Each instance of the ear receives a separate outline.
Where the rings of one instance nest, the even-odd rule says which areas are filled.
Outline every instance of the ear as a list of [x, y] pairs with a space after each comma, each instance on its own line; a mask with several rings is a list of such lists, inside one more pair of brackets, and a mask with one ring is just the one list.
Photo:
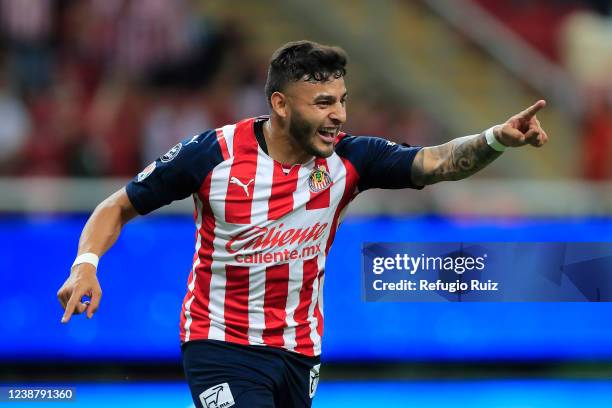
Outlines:
[[272, 94], [270, 98], [272, 109], [277, 115], [283, 119], [287, 117], [288, 113], [288, 103], [286, 95], [278, 91]]

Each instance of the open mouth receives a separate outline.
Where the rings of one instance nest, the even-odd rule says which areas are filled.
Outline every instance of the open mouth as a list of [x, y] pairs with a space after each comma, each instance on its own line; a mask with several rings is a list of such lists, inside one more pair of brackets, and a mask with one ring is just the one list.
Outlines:
[[327, 143], [333, 143], [337, 134], [338, 130], [337, 128], [321, 128], [317, 130], [317, 133], [322, 140]]

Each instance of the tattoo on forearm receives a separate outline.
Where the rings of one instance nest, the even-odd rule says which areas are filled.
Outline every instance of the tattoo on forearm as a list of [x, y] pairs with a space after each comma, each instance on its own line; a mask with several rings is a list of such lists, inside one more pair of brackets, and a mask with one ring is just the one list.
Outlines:
[[458, 138], [442, 145], [425, 148], [416, 156], [413, 168], [413, 178], [416, 183], [423, 185], [436, 183], [442, 181], [459, 180], [467, 177], [479, 171], [502, 154], [488, 146], [483, 132], [479, 135], [467, 136]]

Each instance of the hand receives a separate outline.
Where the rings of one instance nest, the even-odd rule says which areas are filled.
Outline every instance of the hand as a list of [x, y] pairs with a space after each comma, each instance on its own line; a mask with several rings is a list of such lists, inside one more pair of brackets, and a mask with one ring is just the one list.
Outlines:
[[503, 124], [499, 125], [494, 128], [494, 134], [498, 141], [502, 144], [509, 147], [517, 147], [529, 144], [536, 147], [541, 147], [548, 141], [548, 137], [546, 133], [542, 128], [535, 114], [547, 105], [545, 100], [538, 100], [535, 104], [521, 112], [513, 116]]
[[[57, 294], [59, 300], [65, 312], [61, 320], [62, 323], [68, 323], [73, 314], [79, 314], [87, 311], [87, 317], [91, 318], [98, 308], [101, 299], [102, 293], [96, 274], [96, 269], [92, 264], [84, 263], [75, 266], [70, 275], [59, 290]], [[89, 296], [91, 301], [82, 302], [82, 296]]]

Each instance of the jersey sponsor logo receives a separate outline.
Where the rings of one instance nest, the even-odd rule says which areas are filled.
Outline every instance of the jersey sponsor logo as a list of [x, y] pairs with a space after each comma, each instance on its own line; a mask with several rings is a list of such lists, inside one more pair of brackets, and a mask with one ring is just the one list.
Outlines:
[[317, 224], [303, 228], [292, 228], [284, 230], [283, 223], [272, 228], [253, 226], [228, 240], [226, 247], [227, 252], [233, 255], [246, 250], [258, 251], [277, 248], [281, 248], [287, 245], [292, 245], [306, 243], [310, 242], [314, 243], [324, 236], [329, 223]]
[[237, 177], [232, 176], [229, 182], [231, 184], [235, 184], [243, 188], [247, 197], [249, 197], [249, 193], [248, 188], [251, 183], [254, 182], [254, 179], [249, 180], [247, 184], [242, 183]]
[[160, 158], [161, 162], [165, 163], [169, 162], [175, 158], [178, 155], [182, 148], [182, 143], [179, 142], [179, 143], [174, 146], [165, 154]]
[[290, 250], [286, 248], [280, 251], [265, 252], [261, 251], [250, 254], [237, 254], [234, 258], [238, 264], [251, 264], [255, 265], [268, 264], [276, 265], [298, 259], [310, 259], [315, 257], [322, 253], [321, 243], [317, 243], [309, 246], [306, 246], [300, 250], [296, 249]]
[[155, 170], [156, 166], [156, 162], [155, 161], [150, 164], [138, 174], [137, 179], [138, 182], [142, 182], [144, 180]]
[[310, 369], [309, 376], [309, 396], [311, 399], [314, 397], [319, 382], [319, 378], [320, 364], [316, 365]]
[[226, 408], [235, 405], [235, 402], [228, 383], [222, 383], [209, 388], [200, 394], [199, 398], [202, 404], [206, 408]]
[[309, 177], [308, 182], [310, 190], [314, 193], [317, 193], [322, 191], [329, 187], [332, 183], [331, 177], [324, 166], [322, 165], [317, 168], [313, 169]]

